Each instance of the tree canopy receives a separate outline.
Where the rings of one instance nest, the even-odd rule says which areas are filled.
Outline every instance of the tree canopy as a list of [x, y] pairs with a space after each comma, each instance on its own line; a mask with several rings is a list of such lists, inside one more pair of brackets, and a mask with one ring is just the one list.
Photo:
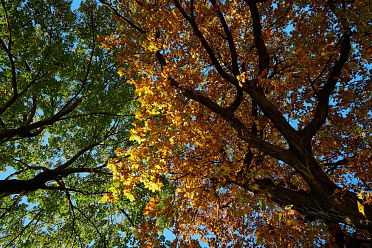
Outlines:
[[[115, 0], [83, 1], [78, 10], [72, 10], [69, 0], [0, 0], [0, 96], [0, 170], [5, 172], [0, 179], [0, 242], [1, 246], [30, 247], [165, 247], [198, 247], [203, 240], [211, 247], [247, 247], [262, 245], [268, 247], [319, 246], [338, 247], [367, 245], [371, 243], [372, 202], [370, 164], [371, 156], [371, 53], [369, 9], [367, 1], [329, 0], [325, 1], [227, 0]], [[168, 228], [177, 236], [170, 245], [161, 234]]]
[[[129, 67], [123, 73], [135, 87], [135, 93], [141, 105], [136, 113], [130, 138], [137, 144], [117, 151], [118, 158], [108, 165], [117, 184], [113, 193], [107, 196], [108, 200], [117, 201], [117, 195], [123, 195], [130, 199], [136, 199], [135, 186], [140, 185], [159, 194], [149, 200], [144, 211], [148, 221], [136, 229], [137, 236], [142, 238], [143, 245], [153, 243], [157, 233], [164, 228], [171, 228], [177, 237], [173, 244], [190, 246], [196, 235], [213, 247], [218, 246], [245, 247], [255, 244], [284, 247], [292, 245], [319, 246], [327, 242], [331, 247], [369, 243], [372, 224], [370, 157], [371, 151], [371, 95], [370, 32], [368, 28], [368, 5], [366, 1], [266, 1], [262, 0], [210, 1], [186, 0], [106, 1], [99, 1], [112, 10], [121, 29], [119, 33], [106, 37], [103, 42], [106, 47], [121, 47], [118, 57], [121, 64]], [[161, 194], [165, 181], [174, 189], [168, 194]]]
[[[115, 61], [117, 49], [108, 50], [100, 46], [99, 37], [109, 35], [117, 28], [117, 24], [106, 22], [110, 15], [106, 8], [91, 1], [82, 2], [78, 10], [72, 10], [70, 1], [61, 0], [43, 1], [1, 0], [0, 13], [0, 81], [0, 168], [1, 172], [0, 189], [0, 247], [84, 247], [88, 246], [105, 247], [135, 245], [137, 241], [131, 232], [131, 228], [141, 222], [143, 203], [137, 202], [135, 206], [124, 201], [114, 206], [102, 202], [102, 197], [109, 189], [112, 175], [106, 166], [110, 158], [115, 156], [114, 149], [118, 146], [124, 147], [130, 144], [128, 132], [135, 103], [132, 87], [125, 83], [125, 78], [120, 78], [117, 72], [119, 67]], [[148, 193], [144, 190], [140, 192], [144, 196]]]

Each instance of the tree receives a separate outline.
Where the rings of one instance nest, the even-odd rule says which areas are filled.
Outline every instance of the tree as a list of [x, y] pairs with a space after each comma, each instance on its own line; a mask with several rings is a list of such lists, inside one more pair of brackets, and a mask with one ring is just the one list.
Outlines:
[[0, 246], [8, 247], [69, 247], [92, 246], [101, 247], [126, 246], [137, 242], [130, 230], [141, 222], [143, 203], [130, 204], [124, 201], [119, 205], [114, 206], [102, 202], [102, 197], [108, 190], [112, 175], [106, 167], [107, 163], [114, 155], [113, 149], [118, 146], [125, 147], [130, 144], [128, 132], [132, 118], [132, 112], [136, 105], [134, 100], [132, 87], [125, 83], [125, 79], [119, 77], [115, 60], [117, 49], [105, 49], [100, 46], [100, 36], [110, 35], [116, 28], [115, 24], [106, 22], [110, 15], [107, 10], [91, 1], [81, 3], [79, 10], [72, 11], [70, 1], [61, 0], [49, 1], [9, 1], [1, 0], [0, 13], [0, 46], [0, 76], [1, 80], [0, 91], [0, 170], [6, 172], [0, 176]]
[[122, 49], [119, 55], [121, 62], [129, 67], [129, 76], [141, 105], [137, 111], [130, 138], [138, 144], [118, 153], [123, 158], [110, 166], [117, 182], [127, 197], [134, 197], [131, 190], [136, 184], [160, 192], [165, 180], [170, 180], [174, 193], [150, 199], [145, 209], [149, 222], [138, 228], [138, 235], [148, 239], [143, 241], [151, 244], [151, 235], [164, 228], [172, 228], [180, 241], [189, 242], [197, 233], [212, 246], [218, 245], [242, 246], [254, 243], [283, 246], [295, 243], [311, 246], [327, 242], [334, 247], [370, 241], [372, 206], [370, 188], [370, 142], [371, 94], [369, 54], [368, 7], [365, 1], [264, 1], [257, 0], [223, 1], [166, 0], [158, 1], [128, 1], [120, 2], [100, 0], [100, 2], [113, 10], [123, 31], [116, 36], [106, 39], [107, 46], [121, 45]]

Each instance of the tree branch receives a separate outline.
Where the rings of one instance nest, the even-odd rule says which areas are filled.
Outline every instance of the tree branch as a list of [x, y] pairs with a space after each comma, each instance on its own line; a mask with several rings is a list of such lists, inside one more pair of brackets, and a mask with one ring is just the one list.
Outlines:
[[[256, 87], [254, 82], [250, 82], [250, 84], [243, 84], [242, 89], [249, 94], [268, 118], [273, 122], [275, 126], [278, 130], [284, 137], [291, 146], [297, 147], [301, 144], [298, 136], [295, 129], [291, 126], [281, 113], [274, 104], [269, 101], [259, 88]], [[302, 148], [297, 148], [300, 150]]]
[[120, 212], [122, 212], [124, 214], [131, 225], [132, 227], [136, 228], [137, 227], [132, 220], [129, 215], [124, 209], [120, 208], [119, 207]]
[[89, 223], [91, 223], [94, 228], [100, 237], [100, 239], [101, 239], [103, 243], [103, 247], [107, 247], [107, 243], [106, 240], [102, 234], [99, 230], [96, 225], [90, 218], [86, 216], [84, 212], [79, 209], [78, 207], [74, 206], [77, 211], [86, 219], [87, 219]]
[[321, 219], [336, 223], [344, 223], [365, 230], [371, 230], [372, 224], [369, 220], [368, 216], [372, 215], [372, 207], [369, 205], [365, 205], [365, 213], [367, 217], [363, 216], [358, 210], [357, 205], [357, 196], [353, 193], [339, 190], [339, 192], [327, 197], [326, 200], [316, 192], [307, 192], [303, 190], [297, 190], [297, 191], [289, 189], [279, 183], [274, 183], [271, 179], [265, 178], [263, 179], [255, 179], [254, 182], [257, 186], [252, 188], [252, 183], [249, 181], [242, 183], [238, 183], [230, 180], [230, 182], [240, 186], [245, 189], [255, 193], [263, 193], [271, 198], [275, 202], [281, 206], [292, 205], [295, 210], [309, 218]]
[[[80, 102], [79, 100], [70, 103], [70, 106], [66, 105], [58, 112], [54, 115], [50, 117], [40, 121], [30, 124], [31, 125], [22, 126], [18, 128], [7, 130], [0, 132], [0, 143], [3, 143], [17, 136], [24, 138], [28, 137], [32, 137], [37, 135], [41, 133], [41, 132], [45, 127], [46, 126], [51, 125], [58, 121], [60, 121], [62, 117], [68, 114], [74, 110]], [[31, 131], [35, 130], [36, 128], [36, 130], [33, 134]]]
[[[262, 34], [262, 28], [260, 19], [260, 15], [256, 4], [257, 1], [249, 0], [245, 0], [249, 7], [253, 24], [253, 30], [255, 46], [257, 49], [259, 57], [259, 72], [260, 76], [266, 76], [268, 72], [270, 61], [270, 57], [267, 50]], [[264, 75], [260, 74], [264, 73]]]
[[[15, 96], [14, 96], [4, 103], [4, 105], [0, 107], [0, 114], [4, 113], [9, 107], [17, 101], [21, 96], [25, 94], [30, 87], [37, 82], [37, 80], [42, 78], [48, 73], [48, 69], [45, 73], [41, 74], [42, 72], [41, 68], [36, 74], [34, 78], [32, 79], [30, 83], [28, 83], [26, 87], [20, 92]], [[50, 53], [50, 48], [51, 50], [50, 46], [47, 51], [46, 55], [43, 60], [41, 64], [44, 65]]]
[[1, 209], [5, 211], [0, 215], [0, 220], [9, 212], [11, 212], [9, 211], [13, 209], [12, 208], [16, 206], [20, 201], [22, 196], [18, 196], [18, 198], [17, 196], [11, 206], [8, 207], [4, 209], [4, 208]]
[[[82, 244], [80, 236], [76, 231], [75, 226], [76, 219], [76, 215], [74, 210], [74, 206], [71, 199], [71, 195], [70, 195], [69, 191], [65, 191], [66, 196], [70, 210], [72, 214], [72, 232], [78, 240], [82, 248]], [[62, 185], [63, 187], [63, 183], [62, 181]]]
[[193, 17], [190, 17], [183, 8], [178, 0], [173, 0], [174, 3], [176, 7], [181, 13], [184, 18], [188, 21], [192, 28], [196, 36], [199, 40], [207, 53], [213, 65], [217, 71], [224, 79], [233, 84], [238, 87], [238, 83], [237, 79], [225, 71], [216, 57], [211, 46], [210, 46], [208, 42], [203, 35]]
[[329, 167], [326, 170], [327, 173], [330, 173], [335, 170], [338, 166], [347, 164], [348, 163], [353, 161], [355, 157], [356, 156], [352, 156], [352, 157], [345, 158], [337, 161], [336, 162], [324, 163], [323, 166], [325, 167]]
[[52, 170], [47, 170], [42, 172], [30, 179], [26, 180], [13, 179], [9, 180], [0, 180], [0, 198], [2, 198], [14, 194], [26, 194], [37, 190], [47, 188], [46, 183], [50, 181], [54, 181], [68, 176], [72, 174], [81, 173], [104, 173], [101, 168], [62, 168], [58, 167]]
[[242, 89], [240, 88], [242, 87], [237, 87], [236, 90], [236, 94], [235, 98], [233, 102], [230, 106], [228, 106], [226, 110], [232, 113], [234, 113], [238, 108], [242, 102], [243, 100], [244, 94]]
[[99, 142], [93, 142], [86, 147], [80, 150], [71, 158], [63, 164], [56, 168], [60, 170], [65, 169], [76, 161], [81, 155], [95, 147], [99, 145], [101, 143]]
[[232, 127], [238, 132], [238, 137], [242, 139], [250, 144], [254, 147], [258, 148], [264, 152], [264, 153], [282, 161], [295, 166], [295, 168], [303, 172], [304, 172], [303, 166], [300, 166], [301, 163], [288, 151], [276, 146], [269, 143], [252, 134], [244, 124], [238, 119], [232, 113], [226, 109], [221, 107], [217, 104], [208, 98], [202, 95], [196, 93], [192, 90], [181, 88], [176, 80], [170, 78], [172, 86], [180, 90], [184, 96], [194, 100], [201, 104], [220, 116], [225, 120], [232, 125]]
[[341, 75], [343, 67], [348, 60], [351, 47], [351, 36], [350, 32], [344, 34], [342, 38], [340, 50], [340, 54], [338, 59], [333, 66], [327, 81], [323, 87], [318, 91], [317, 98], [317, 105], [314, 116], [310, 123], [304, 128], [300, 132], [300, 136], [302, 136], [305, 142], [309, 143], [325, 122], [328, 116], [329, 106], [329, 100], [330, 96], [336, 85]]
[[26, 226], [24, 226], [20, 232], [7, 244], [7, 247], [11, 245], [20, 235], [22, 235], [25, 230], [37, 219], [41, 216], [42, 212], [41, 209], [30, 221]]
[[133, 22], [129, 19], [121, 14], [120, 13], [119, 11], [106, 1], [104, 0], [99, 0], [99, 2], [114, 12], [115, 14], [116, 15], [127, 23], [129, 24], [129, 26], [141, 33], [141, 34], [146, 35], [146, 31]]
[[44, 186], [44, 187], [40, 189], [50, 190], [54, 190], [65, 191], [79, 193], [85, 195], [102, 195], [109, 192], [89, 192], [77, 189], [64, 187], [60, 186], [59, 187], [55, 186]]
[[216, 0], [211, 0], [211, 2], [213, 5], [215, 9], [220, 20], [222, 26], [226, 35], [229, 47], [232, 63], [232, 70], [234, 75], [237, 76], [241, 73], [240, 72], [238, 62], [238, 56], [233, 38], [231, 31], [225, 19], [223, 14], [220, 10], [216, 3]]
[[70, 115], [66, 117], [61, 118], [60, 120], [64, 120], [76, 118], [91, 116], [102, 115], [117, 117], [133, 117], [136, 115], [132, 114], [118, 114], [107, 112], [92, 112], [90, 113], [74, 115]]
[[3, 39], [0, 36], [0, 42], [3, 49], [7, 54], [10, 63], [11, 71], [11, 82], [13, 90], [13, 94], [12, 98], [16, 98], [18, 94], [17, 83], [17, 78], [16, 69], [12, 53], [11, 53], [9, 45], [8, 47], [7, 47]]
[[11, 81], [13, 89], [13, 97], [16, 97], [18, 93], [17, 88], [17, 78], [16, 69], [12, 52], [11, 51], [11, 47], [13, 42], [12, 37], [12, 33], [9, 19], [8, 12], [6, 8], [4, 0], [1, 0], [1, 4], [3, 8], [5, 15], [7, 26], [9, 32], [8, 39], [8, 45], [7, 47], [4, 41], [0, 36], [0, 39], [1, 45], [6, 53], [7, 53], [8, 57], [11, 67], [12, 80]]

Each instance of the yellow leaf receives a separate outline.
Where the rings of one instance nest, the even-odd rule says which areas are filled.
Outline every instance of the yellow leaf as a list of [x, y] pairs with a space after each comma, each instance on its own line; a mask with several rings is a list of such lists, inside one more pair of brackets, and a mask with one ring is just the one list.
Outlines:
[[125, 75], [125, 72], [123, 68], [120, 68], [118, 71], [119, 76], [121, 76], [121, 77]]
[[358, 207], [358, 211], [364, 215], [366, 217], [364, 210], [364, 205], [362, 204], [358, 201], [357, 200]]
[[155, 192], [161, 190], [162, 186], [163, 188], [163, 183], [161, 182], [149, 182], [148, 187], [148, 189], [152, 191], [153, 192]]
[[361, 192], [357, 194], [358, 199], [359, 199], [363, 200], [364, 196], [364, 191], [362, 190]]
[[123, 190], [123, 194], [126, 198], [130, 200], [130, 202], [133, 202], [135, 199], [134, 195], [128, 190]]
[[101, 201], [104, 203], [106, 203], [110, 202], [109, 196], [110, 195], [106, 194], [102, 197]]
[[147, 48], [149, 51], [156, 52], [158, 49], [156, 45], [154, 44], [156, 43], [151, 42]]

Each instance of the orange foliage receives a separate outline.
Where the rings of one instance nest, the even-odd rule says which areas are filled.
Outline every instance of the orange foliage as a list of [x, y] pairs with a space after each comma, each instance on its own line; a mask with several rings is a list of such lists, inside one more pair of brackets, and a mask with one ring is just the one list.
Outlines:
[[[366, 30], [368, 5], [365, 1], [269, 1], [240, 0], [224, 1], [175, 0], [139, 1], [126, 0], [112, 7], [117, 10], [115, 18], [122, 26], [122, 33], [104, 40], [105, 46], [115, 45], [123, 48], [118, 60], [129, 68], [119, 72], [130, 77], [129, 83], [134, 84], [140, 106], [135, 113], [136, 117], [130, 138], [137, 143], [128, 150], [119, 152], [123, 159], [111, 165], [116, 181], [121, 182], [126, 195], [134, 197], [130, 192], [139, 183], [154, 192], [161, 191], [166, 180], [174, 190], [173, 193], [149, 200], [145, 213], [152, 224], [139, 227], [138, 233], [149, 238], [163, 227], [172, 227], [180, 240], [192, 240], [197, 235], [211, 245], [243, 247], [251, 242], [273, 244], [283, 247], [295, 243], [312, 246], [314, 240], [327, 239], [322, 220], [352, 225], [359, 230], [371, 228], [371, 215], [365, 203], [365, 214], [358, 213], [358, 198], [354, 192], [365, 190], [370, 179], [370, 123], [371, 85], [369, 79], [368, 56], [371, 52]], [[344, 175], [352, 175], [355, 179], [347, 181]], [[317, 221], [304, 222], [304, 217]]]

